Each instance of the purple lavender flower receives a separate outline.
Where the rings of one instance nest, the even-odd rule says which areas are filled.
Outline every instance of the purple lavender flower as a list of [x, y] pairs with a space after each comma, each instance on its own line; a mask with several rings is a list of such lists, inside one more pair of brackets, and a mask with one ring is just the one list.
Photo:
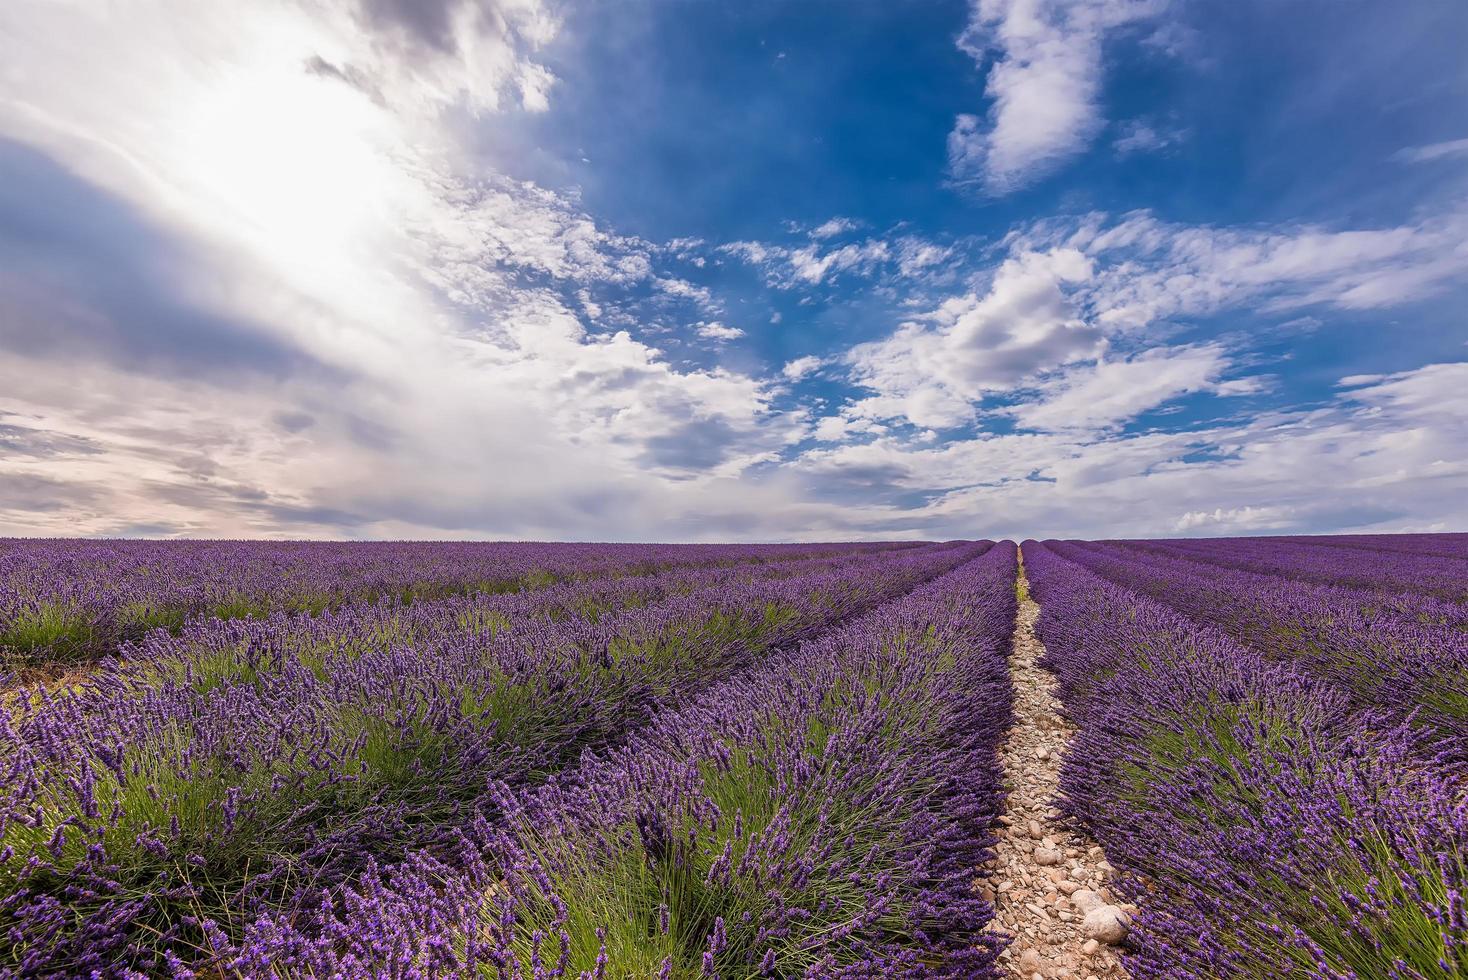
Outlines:
[[[1118, 887], [1140, 905], [1127, 966], [1136, 978], [1299, 976], [1401, 980], [1468, 974], [1467, 930], [1455, 903], [1468, 877], [1468, 812], [1464, 805], [1465, 773], [1403, 707], [1369, 698], [1334, 666], [1344, 650], [1369, 646], [1373, 632], [1344, 613], [1351, 594], [1261, 576], [1183, 562], [1155, 551], [1025, 542], [1024, 561], [1041, 613], [1038, 627], [1067, 712], [1081, 727], [1062, 768], [1063, 808], [1096, 836], [1119, 871]], [[1307, 656], [1269, 636], [1332, 636], [1323, 608], [1342, 612], [1340, 640]], [[1433, 664], [1434, 651], [1422, 650], [1422, 664]]]

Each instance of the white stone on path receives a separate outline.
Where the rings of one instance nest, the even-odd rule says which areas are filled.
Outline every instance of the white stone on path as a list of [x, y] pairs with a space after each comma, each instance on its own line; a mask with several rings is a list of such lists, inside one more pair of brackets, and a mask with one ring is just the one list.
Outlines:
[[1086, 937], [1114, 946], [1124, 940], [1129, 930], [1129, 917], [1125, 911], [1115, 905], [1100, 905], [1087, 912], [1083, 921], [1082, 927]]

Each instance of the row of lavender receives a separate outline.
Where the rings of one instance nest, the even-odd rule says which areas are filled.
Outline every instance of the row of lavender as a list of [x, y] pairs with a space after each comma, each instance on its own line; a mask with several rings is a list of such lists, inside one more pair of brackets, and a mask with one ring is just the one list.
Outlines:
[[1115, 583], [1164, 603], [1190, 618], [1215, 627], [1265, 655], [1301, 665], [1347, 694], [1355, 707], [1381, 709], [1399, 719], [1409, 717], [1442, 739], [1459, 758], [1468, 758], [1468, 606], [1432, 597], [1320, 584], [1306, 579], [1245, 571], [1132, 546], [1106, 542], [1046, 542], [1052, 550]]
[[613, 575], [648, 574], [675, 567], [768, 563], [822, 556], [852, 555], [912, 545], [730, 546], [435, 542], [376, 543], [201, 541], [99, 541], [0, 539], [0, 654], [14, 663], [79, 659], [113, 651], [120, 640], [135, 639], [154, 627], [175, 629], [195, 618], [259, 616], [277, 611], [319, 611], [353, 603], [387, 600], [403, 602], [460, 594], [511, 591], [528, 586]]
[[1468, 559], [1468, 532], [1450, 533], [1352, 534], [1321, 536], [1288, 536], [1273, 538], [1277, 541], [1350, 548], [1378, 552], [1399, 552], [1417, 555], [1425, 555]]
[[[1142, 907], [1128, 966], [1140, 978], [1292, 977], [1418, 980], [1468, 975], [1468, 773], [1461, 764], [1461, 730], [1438, 708], [1423, 726], [1413, 698], [1448, 690], [1444, 667], [1461, 647], [1433, 647], [1462, 633], [1422, 627], [1386, 612], [1361, 613], [1362, 594], [1258, 575], [1111, 546], [1025, 542], [1025, 566], [1042, 611], [1038, 627], [1067, 712], [1080, 728], [1061, 776], [1064, 807], [1096, 836], [1120, 871], [1120, 887]], [[1414, 651], [1429, 681], [1411, 677]]]
[[29, 691], [0, 722], [0, 962], [27, 975], [69, 976], [112, 969], [159, 971], [172, 959], [191, 960], [217, 930], [235, 936], [257, 915], [298, 909], [320, 891], [354, 880], [369, 861], [420, 847], [442, 849], [463, 827], [504, 817], [488, 787], [531, 788], [576, 762], [581, 753], [615, 744], [657, 715], [751, 666], [771, 649], [806, 638], [982, 554], [989, 545], [942, 545], [770, 565], [764, 577], [715, 573], [692, 590], [649, 579], [562, 586], [512, 595], [475, 595], [414, 604], [353, 606], [332, 614], [199, 623], [174, 636], [162, 632], [73, 691]]
[[93, 689], [115, 680], [152, 686], [161, 674], [170, 678], [184, 673], [200, 689], [243, 675], [254, 677], [290, 665], [309, 664], [319, 675], [325, 653], [339, 660], [400, 646], [428, 654], [464, 640], [464, 633], [492, 635], [514, 624], [523, 630], [548, 619], [564, 631], [580, 624], [594, 633], [583, 640], [589, 649], [608, 628], [602, 617], [659, 606], [677, 598], [696, 603], [707, 597], [729, 597], [738, 589], [754, 584], [819, 582], [860, 568], [886, 566], [890, 560], [944, 553], [946, 546], [755, 562], [673, 568], [651, 574], [590, 577], [511, 592], [476, 592], [409, 603], [390, 602], [360, 603], [318, 613], [296, 614], [282, 611], [256, 618], [198, 620], [175, 631], [154, 630], [137, 642], [124, 642], [118, 649], [131, 669], [97, 674]]
[[356, 887], [329, 894], [314, 915], [260, 919], [240, 944], [215, 935], [230, 973], [241, 977], [328, 976], [352, 980], [387, 976], [541, 978], [663, 977], [980, 978], [995, 976], [999, 937], [983, 932], [993, 909], [974, 892], [975, 870], [990, 857], [1001, 782], [995, 750], [1010, 717], [1011, 693], [1005, 659], [1015, 614], [1015, 548], [1008, 543], [836, 631], [725, 682], [646, 727], [624, 747], [537, 788], [494, 787], [501, 821], [471, 826], [447, 855], [419, 853], [393, 866], [371, 870]]
[[[1426, 542], [1419, 545], [1423, 550], [1415, 553], [1389, 547], [1373, 549], [1353, 538], [1323, 537], [1310, 539], [1250, 538], [1159, 541], [1123, 541], [1119, 543], [1142, 551], [1208, 563], [1236, 569], [1325, 584], [1400, 593], [1430, 595], [1453, 602], [1468, 601], [1468, 556], [1452, 557], [1427, 550], [1435, 546]], [[1435, 547], [1448, 551], [1458, 535], [1424, 536], [1448, 539]]]

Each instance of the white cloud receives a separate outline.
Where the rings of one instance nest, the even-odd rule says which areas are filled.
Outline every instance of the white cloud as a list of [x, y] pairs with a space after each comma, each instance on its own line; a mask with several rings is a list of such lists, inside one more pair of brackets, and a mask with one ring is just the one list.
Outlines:
[[813, 430], [813, 438], [822, 442], [838, 442], [844, 439], [851, 427], [851, 421], [841, 416], [831, 416], [820, 419]]
[[655, 278], [655, 284], [660, 290], [668, 295], [692, 300], [705, 308], [711, 308], [715, 305], [711, 293], [708, 288], [674, 277], [667, 278]]
[[[976, 420], [979, 403], [987, 396], [1029, 388], [1036, 398], [1005, 410], [1023, 424], [1051, 429], [1106, 427], [1195, 390], [1235, 396], [1263, 390], [1261, 379], [1221, 379], [1226, 364], [1219, 346], [1205, 345], [1098, 361], [1115, 344], [1129, 350], [1169, 330], [1172, 318], [1210, 315], [1242, 306], [1274, 312], [1311, 307], [1367, 309], [1421, 300], [1468, 278], [1468, 212], [1452, 212], [1394, 228], [1339, 231], [1310, 226], [1265, 229], [1177, 225], [1140, 212], [1115, 220], [1101, 214], [1041, 221], [1008, 236], [1009, 252], [984, 286], [950, 298], [928, 314], [905, 321], [887, 338], [854, 346], [846, 355], [852, 382], [871, 393], [849, 403], [855, 416], [944, 429]], [[1046, 374], [1070, 366], [1060, 377]]]
[[884, 240], [872, 239], [865, 242], [848, 244], [837, 249], [823, 253], [814, 245], [790, 251], [789, 258], [795, 278], [810, 284], [819, 284], [831, 273], [851, 270], [868, 271], [877, 264], [888, 260], [891, 256], [891, 247]]
[[1465, 138], [1420, 146], [1403, 148], [1392, 155], [1394, 160], [1411, 163], [1422, 163], [1444, 158], [1468, 156], [1468, 138]]
[[808, 355], [787, 362], [782, 369], [782, 375], [789, 380], [799, 380], [819, 370], [825, 363], [820, 356]]
[[697, 332], [699, 336], [718, 341], [724, 341], [742, 338], [746, 334], [742, 329], [731, 327], [716, 321], [711, 321], [697, 324]]
[[1368, 309], [1419, 300], [1468, 275], [1468, 211], [1451, 211], [1413, 224], [1377, 229], [1330, 230], [1312, 225], [1266, 229], [1176, 225], [1163, 222], [1142, 211], [1110, 224], [1100, 215], [1077, 222], [1042, 223], [1036, 236], [1020, 236], [1030, 247], [1063, 245], [1080, 249], [1098, 262], [1088, 301], [1097, 309], [1098, 322], [1111, 329], [1139, 328], [1171, 316], [1207, 314], [1248, 301], [1269, 312], [1319, 305], [1348, 309]]
[[1127, 122], [1121, 126], [1118, 134], [1112, 143], [1113, 148], [1123, 157], [1138, 153], [1156, 152], [1177, 144], [1183, 139], [1183, 133], [1174, 129], [1159, 129], [1142, 120], [1136, 119]]
[[840, 442], [852, 435], [865, 434], [883, 434], [888, 431], [887, 427], [868, 419], [845, 414], [824, 417], [818, 420], [811, 433], [812, 437], [819, 442]]
[[917, 277], [933, 267], [942, 265], [954, 255], [953, 248], [926, 241], [913, 237], [904, 237], [897, 242], [897, 259], [899, 272], [905, 277]]
[[602, 306], [594, 301], [588, 290], [582, 289], [577, 292], [577, 297], [581, 304], [583, 310], [589, 320], [595, 321], [601, 318], [603, 311]]
[[[1093, 365], [1065, 372], [1040, 387], [1040, 399], [1019, 405], [1012, 412], [1018, 424], [1026, 428], [1048, 431], [1083, 431], [1104, 429], [1119, 424], [1184, 394], [1219, 390], [1222, 386], [1219, 378], [1229, 365], [1223, 349], [1215, 344], [1190, 347], [1152, 349], [1125, 359], [1101, 361]], [[1225, 391], [1242, 394], [1237, 385]]]
[[1191, 511], [1182, 515], [1173, 523], [1173, 530], [1180, 534], [1199, 533], [1210, 536], [1288, 529], [1294, 508], [1271, 506], [1245, 506], [1228, 509], [1215, 508], [1211, 511]]
[[960, 114], [948, 139], [949, 170], [958, 182], [979, 182], [989, 194], [1004, 194], [1033, 182], [1085, 147], [1102, 126], [1099, 104], [1103, 42], [1109, 31], [1156, 16], [1167, 4], [1162, 0], [972, 0], [969, 24], [959, 45], [980, 64], [997, 52], [987, 77], [986, 94], [993, 101], [986, 121], [972, 114]]
[[1220, 381], [1212, 384], [1210, 390], [1215, 394], [1221, 397], [1241, 397], [1258, 394], [1270, 390], [1272, 379], [1267, 377], [1245, 377]]
[[[1459, 448], [1468, 438], [1468, 363], [1437, 364], [1368, 382], [1322, 408], [1269, 413], [1250, 420], [1183, 431], [1114, 435], [1055, 433], [984, 435], [931, 447], [892, 436], [813, 449], [794, 463], [795, 471], [825, 487], [860, 522], [930, 534], [1084, 537], [1168, 536], [1180, 533], [1279, 532], [1327, 529], [1387, 531], [1449, 530], [1468, 525], [1468, 499], [1463, 494], [1468, 467]], [[931, 499], [920, 507], [903, 506], [900, 496], [921, 490]]]
[[767, 284], [782, 289], [809, 288], [831, 281], [839, 274], [874, 278], [886, 284], [898, 278], [931, 282], [952, 278], [950, 266], [960, 250], [953, 244], [946, 244], [909, 234], [892, 233], [887, 237], [872, 237], [833, 248], [823, 245], [824, 237], [812, 234], [813, 243], [795, 247], [768, 242], [740, 241], [719, 246], [717, 251], [736, 257], [760, 270]]
[[783, 250], [772, 248], [763, 243], [755, 241], [735, 241], [718, 246], [717, 250], [741, 259], [753, 265], [763, 265], [773, 257], [779, 256], [784, 254]]
[[1443, 363], [1388, 375], [1350, 376], [1341, 380], [1340, 387], [1350, 389], [1341, 397], [1368, 407], [1371, 411], [1406, 416], [1420, 420], [1432, 419], [1461, 422], [1468, 417], [1468, 363]]
[[856, 229], [859, 225], [851, 219], [837, 216], [810, 230], [809, 235], [812, 239], [822, 240], [837, 236]]
[[920, 427], [947, 428], [973, 419], [973, 404], [986, 393], [1010, 390], [1028, 376], [1098, 354], [1101, 333], [1084, 322], [1068, 299], [1064, 288], [1090, 279], [1092, 262], [1075, 249], [1057, 249], [1047, 252], [1023, 252], [1004, 260], [984, 295], [974, 292], [949, 300], [925, 318], [904, 323], [890, 338], [854, 346], [848, 356], [854, 383], [878, 393], [857, 403], [861, 414], [876, 419], [903, 418]]

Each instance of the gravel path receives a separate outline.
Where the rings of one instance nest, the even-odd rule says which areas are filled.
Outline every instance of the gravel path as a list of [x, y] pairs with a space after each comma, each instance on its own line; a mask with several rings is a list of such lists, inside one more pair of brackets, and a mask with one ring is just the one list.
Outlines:
[[1005, 814], [1000, 817], [1000, 839], [989, 885], [995, 892], [996, 914], [993, 927], [1014, 936], [1013, 944], [1001, 954], [1000, 964], [1007, 976], [1033, 980], [1067, 978], [1103, 980], [1126, 977], [1116, 945], [1124, 936], [1130, 907], [1116, 905], [1107, 885], [1112, 868], [1095, 842], [1062, 821], [1051, 804], [1058, 790], [1060, 761], [1074, 729], [1060, 716], [1053, 675], [1036, 665], [1044, 650], [1033, 629], [1040, 608], [1027, 594], [1028, 583], [1020, 567], [1021, 601], [1010, 661], [1015, 693], [1015, 720], [1001, 752], [1008, 794]]

